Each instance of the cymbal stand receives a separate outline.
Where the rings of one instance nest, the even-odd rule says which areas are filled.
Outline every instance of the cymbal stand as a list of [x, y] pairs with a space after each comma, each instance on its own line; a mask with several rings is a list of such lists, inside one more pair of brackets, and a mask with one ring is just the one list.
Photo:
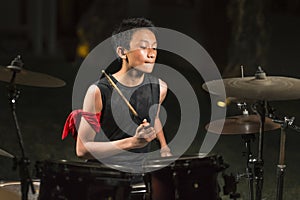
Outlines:
[[[251, 151], [251, 140], [254, 140], [255, 138], [254, 134], [243, 134], [242, 137], [245, 143], [247, 159], [246, 164], [246, 173], [238, 174], [237, 177], [238, 181], [241, 177], [246, 177], [248, 180], [249, 194], [249, 198], [250, 200], [254, 200], [253, 183], [253, 175], [252, 168], [253, 167], [249, 166], [255, 162], [255, 159], [253, 159], [253, 155]], [[237, 104], [238, 108], [242, 110], [243, 114], [243, 115], [248, 116], [249, 114], [246, 102], [240, 102], [238, 103]]]
[[22, 136], [17, 117], [16, 110], [16, 103], [20, 93], [15, 84], [15, 79], [17, 75], [17, 73], [21, 71], [22, 69], [23, 64], [19, 55], [11, 62], [11, 66], [6, 67], [12, 71], [12, 75], [9, 86], [8, 87], [9, 93], [8, 95], [11, 108], [18, 138], [19, 143], [21, 151], [21, 156], [20, 160], [16, 160], [16, 165], [19, 166], [19, 173], [21, 181], [22, 200], [26, 200], [28, 199], [28, 195], [29, 187], [30, 185], [33, 194], [35, 194], [35, 192], [32, 180], [29, 173], [28, 166], [30, 164], [30, 160], [25, 156], [24, 145]]
[[248, 110], [247, 109], [247, 103], [245, 102], [238, 102], [237, 105], [240, 110], [242, 110], [243, 115], [244, 115], [248, 116], [249, 114]]
[[277, 187], [276, 200], [282, 200], [283, 198], [283, 187], [285, 171], [286, 167], [285, 160], [285, 150], [286, 132], [286, 128], [289, 127], [299, 132], [300, 132], [300, 127], [293, 125], [293, 123], [295, 118], [294, 117], [290, 118], [284, 117], [284, 120], [278, 120], [274, 119], [273, 121], [281, 124], [281, 130], [280, 145], [279, 158], [279, 162], [277, 166]]
[[253, 175], [252, 168], [253, 167], [249, 166], [255, 162], [255, 159], [253, 159], [253, 155], [251, 151], [251, 140], [254, 140], [255, 138], [256, 137], [252, 134], [244, 134], [246, 135], [242, 135], [242, 139], [245, 141], [246, 151], [247, 149], [246, 156], [247, 154], [246, 169], [246, 173], [238, 174], [237, 177], [238, 181], [241, 177], [245, 177], [248, 179], [249, 195], [249, 200], [254, 200], [253, 183]]
[[262, 198], [262, 192], [264, 177], [263, 179], [264, 174], [263, 165], [264, 165], [263, 158], [263, 151], [264, 137], [264, 133], [265, 119], [267, 108], [267, 102], [265, 101], [258, 101], [253, 107], [255, 111], [260, 117], [260, 127], [258, 145], [258, 156], [256, 160], [254, 160], [254, 172], [256, 183], [256, 200], [261, 200]]

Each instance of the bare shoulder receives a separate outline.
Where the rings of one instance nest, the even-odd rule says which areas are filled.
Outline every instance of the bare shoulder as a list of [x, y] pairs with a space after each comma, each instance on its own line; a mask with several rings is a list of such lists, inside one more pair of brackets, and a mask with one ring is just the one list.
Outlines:
[[159, 78], [160, 92], [160, 103], [165, 99], [167, 92], [168, 88], [167, 83], [160, 79]]
[[93, 84], [88, 89], [86, 93], [83, 106], [83, 110], [90, 112], [100, 112], [102, 109], [102, 107], [101, 92], [99, 88], [99, 87]]
[[90, 85], [87, 91], [87, 95], [97, 95], [101, 94], [99, 87], [94, 84]]

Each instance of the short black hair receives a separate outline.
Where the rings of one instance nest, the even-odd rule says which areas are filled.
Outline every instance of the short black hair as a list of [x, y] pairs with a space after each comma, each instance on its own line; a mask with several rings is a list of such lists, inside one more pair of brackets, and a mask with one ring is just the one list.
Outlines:
[[112, 34], [112, 45], [115, 50], [118, 46], [121, 46], [127, 49], [129, 49], [129, 44], [132, 38], [132, 36], [138, 29], [139, 28], [146, 28], [153, 32], [156, 36], [156, 30], [154, 25], [153, 22], [145, 18], [127, 18], [129, 19], [124, 19], [115, 29]]

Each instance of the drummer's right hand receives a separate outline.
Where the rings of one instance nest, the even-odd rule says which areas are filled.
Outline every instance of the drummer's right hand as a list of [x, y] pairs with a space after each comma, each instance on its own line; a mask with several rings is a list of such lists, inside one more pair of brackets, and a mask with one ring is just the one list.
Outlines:
[[147, 122], [145, 121], [137, 127], [136, 132], [134, 136], [136, 140], [136, 145], [141, 148], [145, 146], [154, 139], [156, 138], [156, 133], [154, 128], [150, 126], [151, 125]]

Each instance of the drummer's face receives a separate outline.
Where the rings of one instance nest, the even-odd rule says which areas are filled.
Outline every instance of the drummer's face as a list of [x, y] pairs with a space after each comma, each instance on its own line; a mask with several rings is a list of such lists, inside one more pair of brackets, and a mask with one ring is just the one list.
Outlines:
[[154, 33], [148, 29], [144, 28], [140, 29], [133, 33], [132, 38], [129, 45], [130, 49], [126, 52], [127, 58], [127, 64], [135, 69], [141, 71], [145, 73], [151, 73], [153, 69], [155, 62], [157, 54], [157, 43], [156, 38]]

